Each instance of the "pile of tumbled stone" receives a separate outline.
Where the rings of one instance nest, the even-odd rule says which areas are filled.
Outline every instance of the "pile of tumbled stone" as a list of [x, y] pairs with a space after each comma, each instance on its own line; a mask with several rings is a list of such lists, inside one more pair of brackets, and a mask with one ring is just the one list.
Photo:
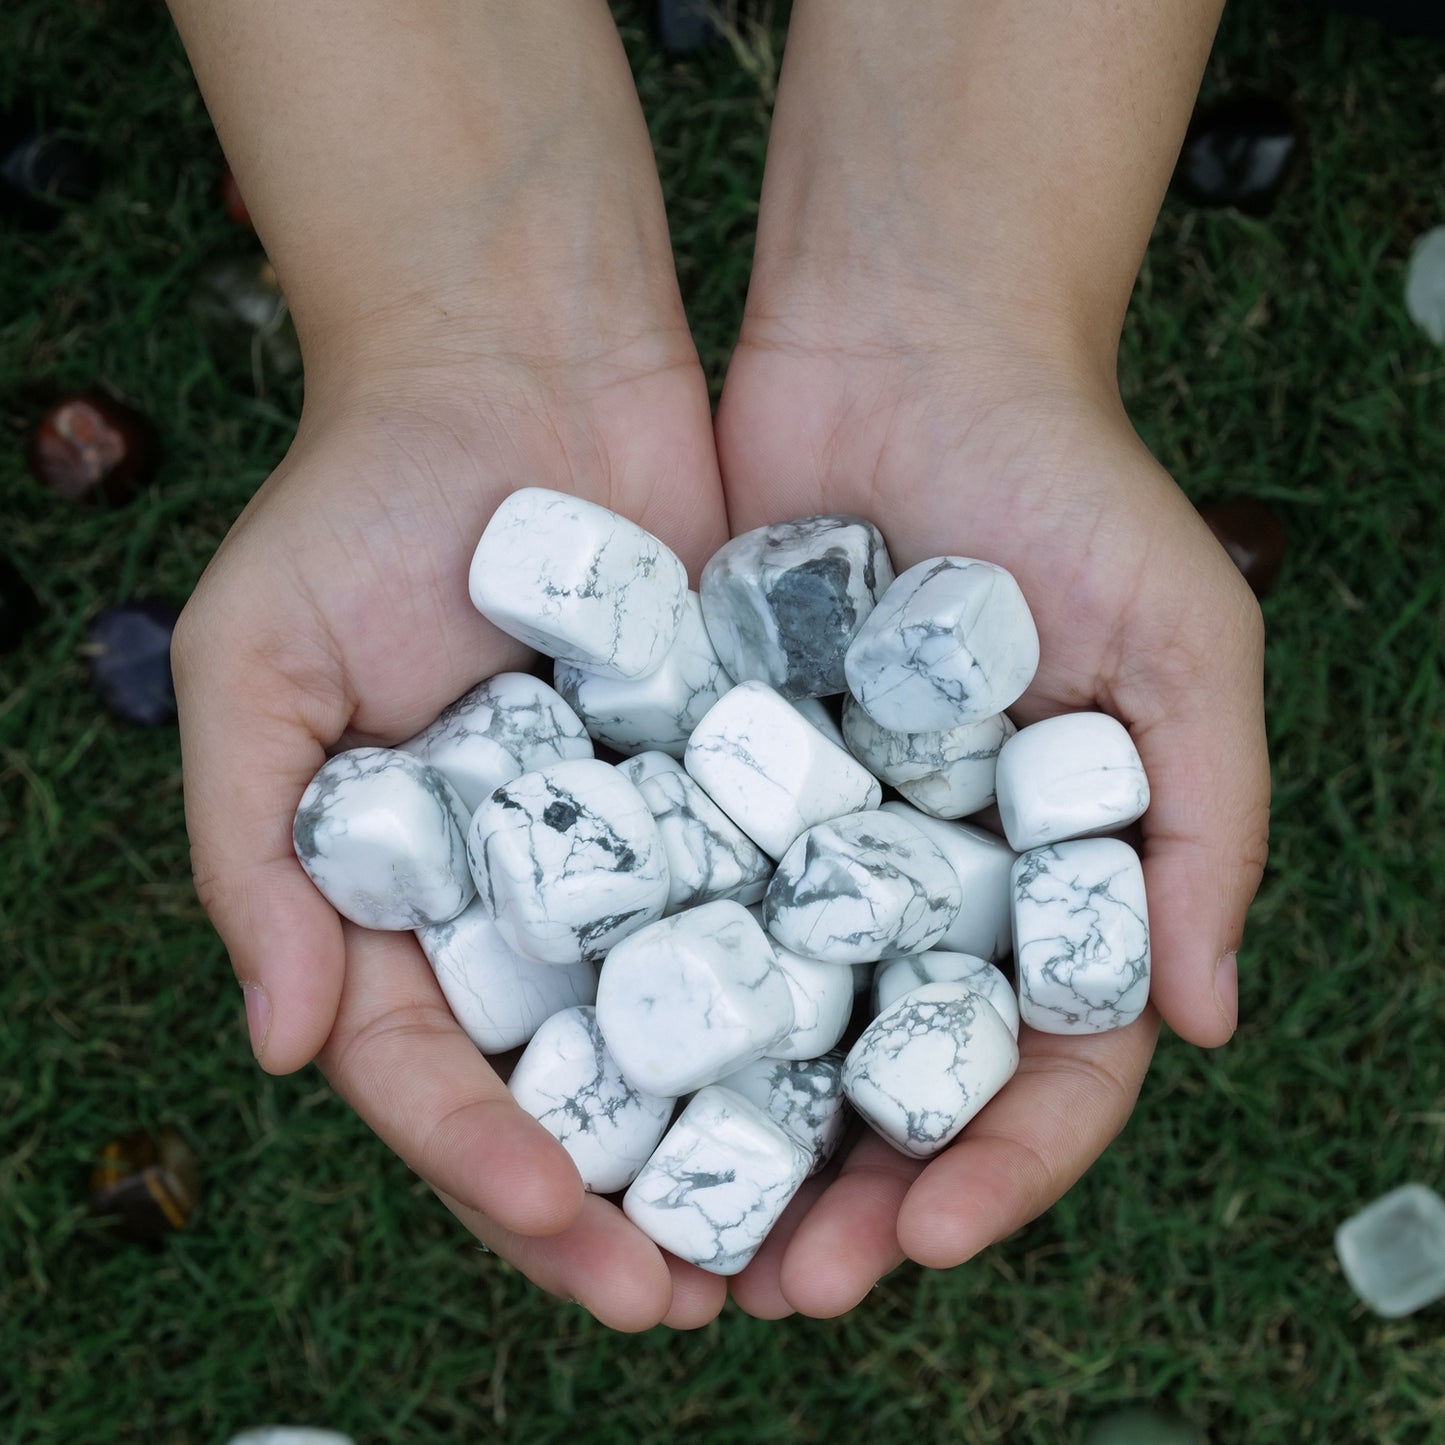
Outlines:
[[[1017, 582], [995, 564], [951, 555], [925, 561], [895, 577], [883, 537], [870, 522], [847, 516], [808, 517], [737, 536], [709, 561], [693, 594], [680, 561], [659, 541], [623, 517], [565, 494], [525, 488], [501, 504], [478, 544], [469, 577], [474, 606], [495, 625], [555, 660], [554, 687], [527, 673], [502, 673], [479, 684], [398, 749], [358, 748], [332, 756], [308, 787], [294, 820], [295, 851], [318, 888], [344, 916], [368, 928], [414, 930], [458, 1021], [484, 1054], [525, 1047], [509, 1079], [513, 1097], [564, 1145], [589, 1190], [625, 1193], [623, 1209], [658, 1244], [707, 1270], [730, 1275], [745, 1266], [800, 1185], [837, 1149], [851, 1108], [900, 1151], [925, 1159], [949, 1144], [1016, 1071], [1020, 1022], [1053, 1033], [1092, 1033], [1130, 1024], [1148, 1000], [1148, 929], [1139, 857], [1111, 834], [1144, 814], [1149, 786], [1127, 730], [1103, 713], [1067, 714], [1017, 730], [1004, 713], [1030, 684], [1039, 660], [1037, 632]], [[1008, 841], [961, 819], [996, 802]], [[1012, 950], [1018, 991], [996, 965]], [[844, 1057], [838, 1047], [866, 1010], [864, 1025]], [[622, 758], [615, 766], [594, 756], [594, 741]], [[841, 721], [823, 700], [841, 697]]]

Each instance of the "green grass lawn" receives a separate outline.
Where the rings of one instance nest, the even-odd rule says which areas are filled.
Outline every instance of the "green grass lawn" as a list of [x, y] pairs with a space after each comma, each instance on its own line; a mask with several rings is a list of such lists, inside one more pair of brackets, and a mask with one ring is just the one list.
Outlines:
[[[270, 1080], [252, 1065], [227, 963], [190, 890], [175, 730], [130, 731], [100, 714], [84, 682], [83, 626], [99, 607], [137, 593], [182, 601], [237, 511], [286, 449], [300, 400], [294, 384], [239, 391], [219, 374], [186, 316], [190, 279], [207, 256], [248, 246], [214, 203], [221, 156], [163, 9], [140, 0], [11, 0], [0, 19], [0, 100], [39, 91], [46, 119], [96, 139], [114, 172], [103, 198], [44, 237], [0, 229], [0, 545], [35, 582], [46, 620], [0, 673], [0, 1440], [214, 1442], [266, 1420], [326, 1424], [373, 1442], [453, 1440], [584, 1441], [1069, 1441], [1099, 1411], [1140, 1399], [1163, 1399], [1217, 1442], [1445, 1442], [1445, 1305], [1392, 1324], [1358, 1306], [1332, 1260], [1333, 1227], [1367, 1200], [1412, 1178], [1445, 1187], [1445, 972], [1441, 944], [1445, 837], [1438, 802], [1445, 771], [1445, 356], [1409, 325], [1400, 296], [1411, 239], [1445, 219], [1445, 48], [1284, 4], [1227, 14], [1203, 93], [1254, 82], [1292, 95], [1310, 132], [1309, 160], [1268, 221], [1166, 203], [1138, 287], [1121, 358], [1125, 396], [1142, 435], [1196, 501], [1261, 496], [1286, 520], [1291, 544], [1283, 582], [1265, 604], [1276, 805], [1272, 858], [1242, 959], [1242, 1030], [1228, 1049], [1207, 1056], [1166, 1038], [1129, 1130], [1077, 1188], [1043, 1219], [952, 1274], [901, 1269], [845, 1319], [761, 1324], [732, 1310], [696, 1335], [614, 1336], [485, 1254], [312, 1072]], [[633, 7], [622, 16], [659, 152], [686, 297], [708, 374], [719, 380], [743, 303], [770, 94], [782, 34], [680, 63], [659, 56]], [[56, 503], [26, 476], [22, 451], [44, 387], [98, 382], [152, 413], [166, 437], [163, 470], [139, 500], [109, 514]], [[193, 1226], [155, 1251], [107, 1245], [87, 1216], [85, 1172], [112, 1134], [177, 1123], [205, 1156], [207, 1194]]]

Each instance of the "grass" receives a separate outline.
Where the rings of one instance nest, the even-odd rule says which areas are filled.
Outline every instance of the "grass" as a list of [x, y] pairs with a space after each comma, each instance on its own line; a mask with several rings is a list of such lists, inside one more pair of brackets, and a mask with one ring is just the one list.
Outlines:
[[[1331, 1258], [1333, 1226], [1367, 1200], [1408, 1179], [1445, 1184], [1440, 782], [1445, 778], [1445, 356], [1410, 327], [1399, 298], [1409, 241], [1445, 217], [1445, 49], [1288, 6], [1228, 13], [1203, 92], [1260, 83], [1293, 96], [1311, 137], [1308, 163], [1267, 222], [1167, 203], [1139, 283], [1120, 362], [1125, 396], [1144, 438], [1199, 502], [1241, 493], [1269, 499], [1291, 533], [1285, 579], [1266, 605], [1276, 804], [1272, 859], [1243, 958], [1243, 1030], [1228, 1050], [1206, 1056], [1166, 1039], [1129, 1130], [1050, 1214], [959, 1272], [899, 1271], [843, 1320], [762, 1325], [735, 1312], [693, 1336], [616, 1337], [536, 1290], [473, 1242], [311, 1072], [273, 1081], [251, 1066], [224, 957], [189, 890], [174, 731], [129, 732], [98, 713], [84, 682], [82, 628], [98, 607], [137, 593], [182, 600], [232, 518], [286, 448], [300, 398], [294, 385], [237, 391], [198, 343], [184, 308], [191, 277], [206, 256], [246, 246], [213, 202], [221, 158], [165, 14], [139, 0], [15, 1], [0, 22], [0, 99], [37, 92], [49, 121], [98, 139], [115, 177], [101, 200], [40, 239], [0, 231], [0, 523], [4, 547], [42, 593], [45, 622], [0, 670], [0, 1440], [216, 1442], [271, 1419], [332, 1425], [359, 1440], [677, 1441], [1072, 1441], [1089, 1417], [1135, 1399], [1160, 1399], [1221, 1442], [1445, 1441], [1442, 1310], [1381, 1322], [1355, 1303]], [[779, 33], [679, 63], [657, 55], [631, 9], [622, 16], [659, 151], [686, 298], [709, 375], [720, 377], [743, 300]], [[159, 419], [168, 445], [161, 476], [122, 513], [58, 506], [24, 475], [22, 446], [46, 385], [106, 384]], [[203, 1152], [208, 1194], [193, 1226], [155, 1251], [109, 1247], [86, 1216], [84, 1173], [107, 1137], [173, 1121]]]

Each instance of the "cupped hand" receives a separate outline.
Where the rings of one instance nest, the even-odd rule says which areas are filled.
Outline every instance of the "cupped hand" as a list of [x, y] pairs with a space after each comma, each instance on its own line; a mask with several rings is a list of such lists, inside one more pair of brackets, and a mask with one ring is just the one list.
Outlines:
[[490, 346], [467, 365], [416, 367], [368, 376], [364, 385], [318, 385], [291, 450], [223, 542], [184, 613], [174, 641], [187, 807], [196, 884], [244, 990], [255, 1053], [269, 1072], [288, 1073], [315, 1058], [339, 1093], [483, 1241], [540, 1283], [620, 1329], [703, 1323], [722, 1307], [724, 1284], [666, 1257], [611, 1204], [587, 1196], [562, 1146], [512, 1103], [504, 1084], [454, 1021], [412, 935], [378, 934], [343, 923], [303, 874], [291, 847], [291, 820], [304, 787], [331, 749], [403, 740], [483, 677], [529, 663], [527, 651], [475, 613], [467, 596], [468, 561], [493, 509], [510, 490], [527, 484], [576, 493], [629, 516], [671, 544], [693, 573], [726, 537], [705, 385], [681, 316], [672, 324], [559, 363]]
[[1152, 802], [1141, 832], [1153, 947], [1152, 1007], [1133, 1026], [1108, 1034], [1066, 1038], [1023, 1029], [1019, 1072], [948, 1150], [922, 1166], [866, 1133], [825, 1185], [813, 1184], [733, 1288], [752, 1313], [832, 1315], [847, 1309], [904, 1256], [931, 1267], [955, 1266], [1049, 1208], [1093, 1162], [1127, 1120], [1152, 1054], [1160, 1015], [1186, 1040], [1209, 1047], [1226, 1042], [1236, 1026], [1235, 953], [1265, 859], [1269, 783], [1262, 708], [1262, 626], [1255, 601], [1187, 500], [1134, 434], [1111, 383], [1052, 357], [1031, 338], [946, 322], [947, 306], [887, 315], [855, 289], [826, 304], [789, 309], [754, 280], [754, 294], [716, 420], [718, 453], [733, 532], [806, 513], [853, 513], [876, 522], [899, 571], [932, 555], [959, 554], [1002, 564], [1016, 576], [1037, 620], [1042, 656], [1036, 679], [1011, 712], [1021, 724], [1069, 710], [1104, 709], [1127, 724], [1151, 778]]

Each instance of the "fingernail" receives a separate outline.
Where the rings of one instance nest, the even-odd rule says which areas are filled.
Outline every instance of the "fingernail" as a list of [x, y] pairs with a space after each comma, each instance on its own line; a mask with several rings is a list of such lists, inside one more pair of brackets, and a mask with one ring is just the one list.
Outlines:
[[1237, 1028], [1238, 1010], [1238, 983], [1237, 954], [1232, 951], [1224, 954], [1217, 966], [1214, 981], [1216, 1004], [1231, 1033]]
[[257, 1061], [261, 1061], [267, 1040], [270, 1018], [270, 1007], [268, 995], [261, 984], [253, 982], [242, 984], [252, 1052]]

